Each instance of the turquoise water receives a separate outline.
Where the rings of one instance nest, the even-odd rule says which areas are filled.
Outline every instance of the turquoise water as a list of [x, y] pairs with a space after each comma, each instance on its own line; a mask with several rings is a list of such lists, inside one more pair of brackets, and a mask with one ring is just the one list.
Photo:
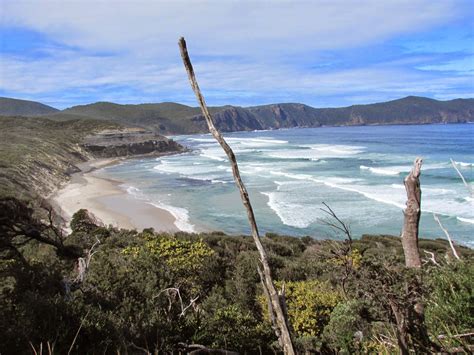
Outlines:
[[[424, 159], [421, 177], [422, 197], [422, 213], [420, 235], [429, 238], [444, 237], [432, 214], [436, 213], [455, 240], [463, 244], [474, 245], [474, 210], [472, 197], [448, 159], [454, 159], [468, 182], [474, 181], [474, 124], [450, 125], [333, 127], [293, 129], [270, 131], [242, 132], [224, 134], [238, 159], [243, 179], [251, 197], [260, 231], [301, 236], [308, 235], [318, 238], [342, 238], [324, 225], [323, 201], [329, 204], [339, 217], [348, 223], [354, 236], [359, 236], [365, 233], [400, 235], [403, 219], [403, 210], [406, 198], [403, 180], [410, 170], [415, 157], [420, 156]], [[187, 231], [218, 230], [233, 234], [249, 234], [249, 228], [239, 194], [233, 182], [229, 164], [222, 150], [210, 135], [174, 136], [177, 141], [191, 148], [193, 152], [174, 156], [125, 161], [121, 164], [103, 169], [106, 176], [123, 181], [123, 188], [136, 197], [168, 210], [177, 218], [177, 226]]]

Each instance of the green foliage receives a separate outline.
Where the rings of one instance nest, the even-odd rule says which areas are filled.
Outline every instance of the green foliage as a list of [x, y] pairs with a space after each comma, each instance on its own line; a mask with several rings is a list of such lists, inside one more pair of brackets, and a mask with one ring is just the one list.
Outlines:
[[256, 319], [253, 313], [238, 304], [229, 304], [222, 296], [218, 297], [211, 295], [203, 305], [204, 314], [202, 322], [198, 332], [194, 338], [194, 342], [208, 344], [213, 348], [220, 348], [234, 350], [241, 353], [246, 352], [254, 352], [258, 349], [268, 349], [269, 344], [274, 340], [274, 335], [269, 325]]
[[80, 209], [73, 215], [70, 223], [70, 227], [72, 231], [76, 233], [79, 232], [85, 233], [89, 233], [96, 229], [97, 229], [97, 221], [90, 215], [86, 209]]
[[[306, 281], [289, 281], [284, 283], [285, 291], [285, 296], [290, 322], [295, 332], [299, 336], [319, 336], [329, 321], [331, 312], [341, 299], [340, 294], [331, 287], [328, 282], [323, 282], [316, 280], [308, 280]], [[260, 296], [260, 304], [266, 319], [268, 319], [268, 311], [266, 298]], [[281, 288], [283, 285], [282, 281], [276, 283], [277, 288]]]
[[210, 264], [207, 263], [214, 254], [214, 251], [205, 243], [201, 239], [193, 240], [182, 240], [166, 235], [157, 235], [145, 233], [142, 235], [143, 241], [140, 245], [129, 246], [123, 249], [122, 253], [137, 259], [148, 258], [159, 260], [176, 279], [177, 284], [181, 285], [185, 284], [193, 287], [197, 287], [196, 281], [199, 277], [201, 272]]
[[350, 301], [338, 303], [331, 313], [329, 323], [325, 328], [323, 338], [332, 349], [336, 349], [348, 354], [353, 353], [360, 349], [360, 344], [365, 336], [367, 335], [367, 322], [361, 315], [363, 311], [363, 304], [357, 300], [348, 300]]
[[[29, 353], [31, 344], [54, 343], [56, 353], [67, 353], [80, 325], [81, 329], [72, 354], [132, 353], [139, 348], [166, 353], [181, 351], [182, 344], [198, 343], [210, 348], [222, 348], [243, 353], [270, 353], [278, 349], [277, 340], [268, 319], [267, 304], [262, 294], [260, 280], [257, 272], [258, 254], [251, 238], [240, 236], [233, 237], [220, 233], [191, 234], [182, 232], [172, 235], [155, 233], [150, 229], [141, 232], [98, 226], [85, 209], [77, 213], [72, 224], [73, 232], [61, 243], [51, 243], [53, 237], [29, 209], [8, 199], [2, 206], [13, 218], [4, 219], [14, 224], [22, 217], [26, 228], [36, 228], [41, 238], [31, 240], [16, 233], [16, 229], [1, 226], [0, 245], [0, 346], [2, 353]], [[388, 296], [401, 304], [411, 304], [405, 292], [405, 285], [421, 275], [416, 272], [406, 272], [398, 252], [399, 239], [381, 236], [354, 241], [354, 249], [348, 260], [337, 259], [332, 252], [344, 245], [332, 242], [269, 235], [262, 240], [267, 248], [275, 279], [285, 280], [286, 301], [298, 352], [393, 352], [387, 342], [394, 343], [394, 320], [387, 300]], [[442, 333], [448, 335], [472, 328], [472, 262], [467, 252], [464, 262], [437, 268], [426, 268], [425, 276], [430, 292], [423, 291], [426, 299], [426, 314], [432, 337]], [[98, 238], [98, 244], [83, 282], [75, 285], [77, 258], [85, 255]], [[346, 292], [343, 299], [340, 283], [342, 277], [347, 277]], [[448, 244], [437, 240], [432, 246], [439, 252]], [[349, 260], [354, 267], [352, 274], [343, 273]], [[362, 341], [354, 338], [356, 331], [362, 331]], [[451, 337], [446, 343], [462, 346]], [[276, 284], [281, 289], [283, 280]]]
[[434, 334], [459, 334], [468, 332], [474, 330], [474, 263], [469, 260], [446, 265], [440, 268], [433, 269], [428, 278], [429, 294], [426, 305], [426, 319], [428, 326]]
[[10, 117], [0, 116], [0, 165], [2, 169], [0, 176], [0, 196], [11, 196], [29, 199], [38, 195], [46, 196], [61, 183], [67, 180], [70, 174], [78, 169], [74, 165], [88, 159], [78, 145], [86, 135], [98, 130], [117, 127], [114, 123], [84, 119], [74, 119], [63, 122], [56, 122], [43, 117], [30, 118], [26, 117]]

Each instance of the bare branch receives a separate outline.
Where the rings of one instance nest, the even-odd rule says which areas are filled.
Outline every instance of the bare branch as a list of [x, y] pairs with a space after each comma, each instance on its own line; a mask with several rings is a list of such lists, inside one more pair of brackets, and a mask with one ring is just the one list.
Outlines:
[[425, 260], [426, 263], [431, 261], [434, 265], [439, 266], [441, 265], [435, 260], [435, 256], [434, 253], [426, 250], [422, 250], [427, 254], [431, 256]]
[[462, 180], [464, 184], [468, 190], [470, 195], [473, 196], [474, 194], [474, 192], [472, 186], [468, 184], [460, 170], [457, 168], [456, 163], [452, 158], [450, 160], [454, 169], [455, 169], [458, 174]]
[[323, 202], [322, 201], [323, 205], [328, 209], [320, 208], [320, 209], [327, 214], [337, 222], [338, 223], [329, 222], [331, 221], [321, 220], [321, 222], [335, 229], [340, 231], [346, 235], [350, 244], [352, 244], [352, 237], [349, 226], [336, 215], [336, 214], [327, 203]]
[[31, 347], [32, 348], [35, 355], [39, 355], [38, 354], [35, 348], [31, 342], [30, 340], [29, 343]]
[[72, 343], [69, 349], [68, 354], [69, 355], [71, 352], [76, 341], [80, 331], [83, 325], [85, 320], [87, 317], [89, 313], [89, 310], [84, 317], [85, 318], [82, 318], [80, 325], [76, 333]]
[[100, 241], [97, 237], [96, 241], [89, 250], [85, 258], [81, 258], [83, 257], [78, 258], [78, 274], [76, 278], [73, 282], [76, 283], [82, 283], [85, 279], [92, 257], [97, 251], [98, 250], [93, 250], [97, 247], [96, 246], [100, 244]]
[[239, 189], [242, 202], [246, 210], [254, 241], [258, 250], [263, 268], [264, 281], [268, 290], [273, 308], [275, 312], [278, 326], [280, 330], [280, 337], [284, 353], [292, 355], [296, 353], [295, 352], [289, 330], [287, 325], [288, 321], [284, 315], [275, 286], [272, 279], [270, 267], [267, 259], [266, 252], [261, 242], [252, 206], [248, 194], [247, 190], [241, 178], [236, 158], [232, 150], [215, 126], [211, 115], [208, 109], [194, 74], [194, 70], [190, 59], [188, 53], [185, 40], [182, 36], [179, 40], [179, 45], [182, 59], [187, 72], [189, 81], [198, 101], [210, 132], [225, 152], [231, 164], [233, 174], [236, 185]]
[[455, 258], [459, 260], [460, 260], [460, 258], [455, 248], [450, 236], [448, 232], [444, 227], [436, 214], [433, 213], [433, 217], [445, 234], [447, 238], [452, 251]]
[[169, 301], [171, 306], [172, 301], [170, 298], [170, 291], [173, 291], [178, 296], [180, 304], [181, 312], [178, 317], [180, 317], [184, 316], [187, 310], [192, 306], [194, 306], [195, 302], [199, 299], [199, 295], [194, 298], [191, 298], [190, 303], [185, 307], [183, 302], [179, 288], [167, 288], [163, 290], [162, 290], [155, 296], [153, 297], [155, 298], [159, 297], [161, 294], [167, 292]]

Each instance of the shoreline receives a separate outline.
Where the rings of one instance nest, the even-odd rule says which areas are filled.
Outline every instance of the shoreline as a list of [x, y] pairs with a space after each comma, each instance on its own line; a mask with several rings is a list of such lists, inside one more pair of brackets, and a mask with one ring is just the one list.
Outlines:
[[49, 199], [57, 208], [68, 225], [71, 221], [72, 215], [80, 209], [86, 209], [90, 212], [105, 225], [111, 225], [118, 228], [142, 230], [146, 228], [153, 228], [158, 232], [176, 232], [181, 230], [177, 227], [177, 219], [169, 211], [147, 202], [134, 197], [121, 187], [122, 182], [99, 176], [95, 173], [98, 169], [119, 163], [125, 159], [121, 158], [111, 158], [109, 159], [94, 159], [78, 165], [81, 171], [72, 175], [70, 181], [51, 195]]

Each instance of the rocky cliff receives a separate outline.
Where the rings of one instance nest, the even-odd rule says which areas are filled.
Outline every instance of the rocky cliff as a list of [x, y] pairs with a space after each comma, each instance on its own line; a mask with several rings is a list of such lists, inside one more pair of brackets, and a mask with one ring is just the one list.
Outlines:
[[[448, 101], [440, 101], [419, 97], [408, 97], [403, 99], [382, 103], [366, 105], [357, 105], [339, 108], [314, 108], [306, 105], [293, 103], [267, 105], [244, 108], [227, 107], [214, 114], [216, 125], [221, 131], [232, 131], [305, 127], [357, 125], [382, 125], [405, 124], [452, 123], [474, 122], [474, 99], [460, 99]], [[196, 116], [190, 119], [194, 124], [203, 120], [202, 116]]]
[[110, 157], [125, 157], [137, 155], [153, 154], [157, 154], [173, 152], [180, 152], [186, 149], [174, 141], [156, 133], [142, 129], [131, 128], [125, 129], [106, 130], [89, 135], [85, 137], [82, 146], [84, 149], [95, 157], [103, 158]]

